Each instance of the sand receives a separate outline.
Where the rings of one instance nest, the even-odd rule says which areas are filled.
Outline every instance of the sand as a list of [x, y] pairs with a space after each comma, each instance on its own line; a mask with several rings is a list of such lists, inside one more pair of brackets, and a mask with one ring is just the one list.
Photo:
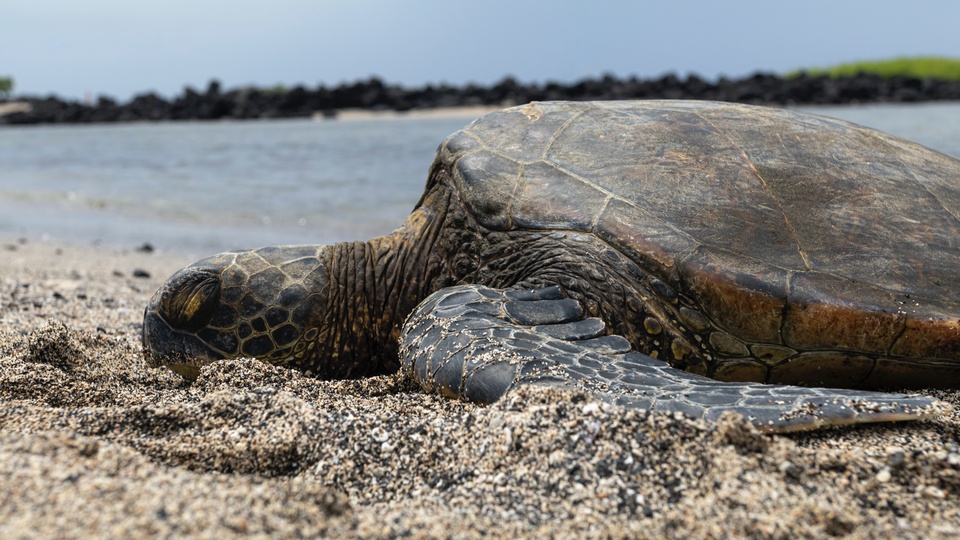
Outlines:
[[[160, 282], [193, 256], [64, 244], [0, 237], [0, 538], [72, 537], [223, 536], [288, 537], [588, 537], [793, 538], [829, 536], [927, 538], [960, 536], [960, 413], [923, 422], [839, 429], [792, 436], [763, 436], [734, 416], [714, 425], [616, 408], [577, 394], [526, 388], [485, 409], [424, 394], [400, 376], [327, 383], [252, 361], [223, 361], [206, 368], [191, 386], [167, 370], [147, 368], [141, 358], [139, 338], [142, 307]], [[931, 393], [960, 406], [956, 392]]]
[[15, 113], [26, 112], [30, 112], [32, 109], [32, 105], [27, 102], [6, 102], [4, 103], [0, 103], [0, 117]]
[[[475, 106], [462, 106], [440, 107], [424, 109], [415, 109], [407, 111], [360, 109], [338, 109], [334, 119], [344, 121], [377, 120], [390, 119], [420, 119], [441, 118], [445, 119], [462, 118], [469, 121], [489, 113], [505, 108], [507, 105], [500, 106], [479, 105]], [[313, 120], [327, 120], [323, 113], [314, 113]]]

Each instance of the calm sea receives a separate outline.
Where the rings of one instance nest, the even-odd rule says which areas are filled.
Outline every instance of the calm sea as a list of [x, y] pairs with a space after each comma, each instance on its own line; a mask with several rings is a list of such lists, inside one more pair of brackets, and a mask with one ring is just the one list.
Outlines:
[[[321, 243], [368, 238], [390, 232], [402, 222], [419, 198], [436, 147], [443, 138], [469, 122], [469, 118], [400, 118], [353, 120], [119, 124], [115, 125], [0, 127], [0, 233], [31, 238], [48, 238], [73, 242], [99, 242], [132, 248], [148, 242], [161, 249], [202, 253], [280, 243]], [[960, 157], [960, 103], [810, 107], [802, 109], [848, 120], [912, 139], [943, 152]]]

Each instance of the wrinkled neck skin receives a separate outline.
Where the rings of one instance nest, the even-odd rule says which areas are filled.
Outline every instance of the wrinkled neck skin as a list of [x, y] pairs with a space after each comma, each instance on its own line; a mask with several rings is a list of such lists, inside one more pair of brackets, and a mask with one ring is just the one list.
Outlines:
[[559, 284], [568, 296], [581, 302], [589, 316], [601, 317], [608, 326], [607, 330], [627, 337], [638, 350], [651, 353], [681, 367], [689, 367], [680, 359], [701, 357], [679, 328], [647, 329], [649, 317], [661, 321], [676, 319], [675, 306], [653, 301], [656, 296], [645, 284], [653, 275], [638, 279], [640, 269], [594, 236], [570, 231], [491, 231], [478, 224], [449, 185], [445, 170], [435, 170], [423, 199], [401, 228], [390, 235], [363, 242], [334, 244], [324, 253], [329, 280], [325, 312], [318, 315], [315, 327], [323, 330], [313, 341], [315, 350], [302, 360], [288, 364], [321, 378], [349, 378], [392, 373], [399, 369], [398, 338], [406, 318], [420, 302], [435, 291], [457, 284], [474, 283], [497, 288], [536, 288]]
[[406, 318], [420, 302], [435, 291], [457, 284], [472, 283], [498, 288], [536, 288], [559, 285], [568, 296], [581, 302], [588, 316], [600, 317], [607, 325], [607, 331], [625, 336], [637, 350], [650, 353], [687, 370], [703, 358], [703, 351], [685, 337], [684, 330], [667, 322], [678, 320], [677, 299], [657, 300], [655, 276], [644, 271], [595, 236], [572, 231], [488, 231], [464, 210], [464, 205], [448, 182], [446, 170], [435, 169], [424, 197], [402, 227], [390, 235], [363, 242], [339, 243], [324, 251], [329, 280], [324, 313], [315, 316], [320, 333], [313, 341], [313, 354], [287, 364], [322, 378], [351, 378], [392, 373], [399, 369], [398, 338]]
[[389, 235], [364, 242], [346, 242], [333, 245], [324, 253], [330, 281], [328, 287], [324, 313], [318, 314], [320, 334], [313, 340], [315, 352], [290, 366], [325, 378], [351, 378], [396, 372], [399, 368], [398, 341], [401, 327], [407, 315], [429, 294], [453, 283], [452, 270], [432, 250], [442, 232], [450, 210], [449, 190], [441, 188], [432, 190], [398, 230]]

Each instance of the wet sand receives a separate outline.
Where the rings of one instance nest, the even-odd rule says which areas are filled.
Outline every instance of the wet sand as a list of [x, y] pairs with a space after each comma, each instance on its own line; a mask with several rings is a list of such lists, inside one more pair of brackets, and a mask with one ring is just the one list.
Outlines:
[[[342, 382], [319, 382], [290, 371], [246, 361], [220, 362], [204, 370], [199, 380], [189, 386], [167, 370], [147, 368], [141, 358], [139, 336], [142, 307], [158, 285], [193, 256], [0, 238], [0, 538], [193, 536], [472, 537], [806, 537], [943, 538], [960, 536], [960, 413], [924, 422], [831, 430], [805, 435], [764, 436], [734, 417], [715, 425], [618, 409], [581, 395], [526, 389], [486, 409], [426, 395], [399, 376]], [[932, 393], [960, 408], [957, 392]]]

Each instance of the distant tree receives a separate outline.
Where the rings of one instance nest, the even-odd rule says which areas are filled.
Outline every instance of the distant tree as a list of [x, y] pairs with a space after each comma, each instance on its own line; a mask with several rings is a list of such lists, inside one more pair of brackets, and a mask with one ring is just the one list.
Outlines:
[[12, 77], [0, 77], [0, 98], [4, 99], [8, 99], [13, 90], [14, 86], [14, 82]]

